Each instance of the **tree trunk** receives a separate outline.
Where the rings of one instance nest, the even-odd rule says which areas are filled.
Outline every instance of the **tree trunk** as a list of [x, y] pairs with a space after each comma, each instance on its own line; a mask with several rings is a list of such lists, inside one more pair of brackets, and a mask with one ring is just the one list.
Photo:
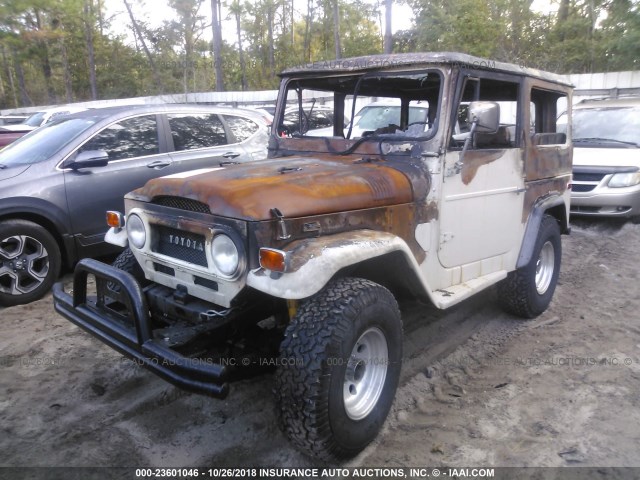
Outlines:
[[312, 21], [313, 9], [313, 0], [307, 0], [307, 11], [305, 27], [305, 32], [303, 50], [303, 54], [307, 62], [311, 62], [311, 48], [310, 33]]
[[163, 85], [154, 61], [150, 51], [148, 48], [143, 36], [131, 10], [130, 6], [126, 0], [123, 1], [130, 17], [134, 30], [142, 45], [149, 62], [150, 66], [152, 70], [154, 81], [158, 90], [158, 93], [162, 94], [164, 89], [163, 90]]
[[224, 91], [224, 87], [222, 63], [222, 40], [220, 14], [220, 0], [211, 0], [212, 19], [213, 51], [214, 68], [216, 80], [216, 91]]
[[339, 7], [338, 0], [333, 0], [333, 10], [334, 32], [335, 58], [340, 60], [342, 57], [341, 43], [340, 34], [340, 22]]
[[30, 105], [33, 106], [33, 103], [27, 92], [26, 85], [23, 68], [19, 58], [15, 49], [13, 51], [13, 56], [14, 66], [18, 82], [21, 100], [21, 106], [26, 106]]
[[392, 44], [393, 40], [392, 35], [392, 0], [385, 0], [385, 23], [384, 46], [384, 53], [388, 54], [392, 53]]
[[67, 103], [73, 103], [73, 97], [72, 82], [68, 57], [67, 51], [64, 39], [64, 36], [61, 36], [59, 42], [60, 48], [63, 67], [64, 80], [65, 90], [65, 97]]
[[93, 36], [92, 13], [91, 15], [90, 9], [89, 0], [85, 0], [84, 7], [85, 38], [86, 42], [89, 66], [89, 74], [91, 98], [93, 100], [97, 100], [97, 86], [96, 73], [95, 58]]
[[[55, 91], [52, 84], [52, 73], [51, 64], [50, 64], [48, 47], [46, 41], [38, 40], [39, 46], [42, 52], [41, 62], [41, 66], [45, 82], [48, 104], [56, 104], [56, 98]], [[37, 27], [38, 31], [42, 31], [42, 23], [39, 10], [34, 9]]]
[[241, 73], [241, 91], [247, 91], [246, 67], [244, 57], [244, 53], [242, 44], [241, 27], [241, 12], [239, 8], [239, 2], [238, 4], [238, 8], [235, 12], [236, 27], [237, 33], [238, 44], [239, 58]]
[[266, 4], [267, 10], [267, 29], [268, 51], [268, 56], [269, 70], [272, 77], [274, 79], [276, 74], [275, 69], [275, 60], [274, 37], [273, 31], [274, 29], [274, 5], [272, 0], [267, 0]]
[[12, 71], [8, 61], [7, 60], [5, 51], [4, 46], [1, 47], [3, 63], [8, 79], [14, 105], [15, 109], [19, 107], [16, 90]]

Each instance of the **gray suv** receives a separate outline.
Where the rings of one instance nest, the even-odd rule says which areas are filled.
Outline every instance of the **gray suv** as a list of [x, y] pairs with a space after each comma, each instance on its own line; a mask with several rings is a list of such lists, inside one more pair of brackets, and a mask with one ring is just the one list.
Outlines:
[[0, 305], [7, 306], [31, 302], [45, 295], [64, 266], [72, 266], [78, 259], [108, 253], [113, 247], [103, 242], [106, 231], [105, 210], [123, 210], [123, 194], [143, 185], [150, 179], [197, 169], [218, 169], [230, 164], [267, 158], [268, 127], [261, 116], [252, 111], [193, 105], [157, 105], [153, 106], [128, 106], [89, 110], [66, 116], [27, 135], [0, 152]]

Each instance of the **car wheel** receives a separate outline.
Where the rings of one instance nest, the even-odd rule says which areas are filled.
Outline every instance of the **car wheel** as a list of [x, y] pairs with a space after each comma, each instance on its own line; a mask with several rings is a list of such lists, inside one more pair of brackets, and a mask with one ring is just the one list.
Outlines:
[[286, 331], [280, 350], [280, 359], [275, 381], [275, 392], [280, 426], [293, 443], [308, 454], [325, 459], [339, 459], [353, 457], [375, 438], [386, 418], [392, 403], [398, 383], [402, 357], [402, 326], [399, 309], [393, 295], [385, 288], [368, 280], [344, 277], [333, 282], [323, 291], [302, 304]]
[[542, 220], [531, 260], [528, 265], [508, 274], [507, 278], [498, 284], [498, 297], [504, 309], [509, 312], [524, 318], [533, 318], [545, 311], [550, 303], [556, 287], [561, 263], [561, 242], [560, 229], [557, 221], [549, 215], [545, 215]]
[[33, 222], [22, 220], [7, 220], [0, 223], [0, 306], [10, 306], [24, 304], [37, 300], [50, 290], [52, 285], [59, 275], [61, 267], [61, 255], [59, 247], [52, 235], [43, 227]]

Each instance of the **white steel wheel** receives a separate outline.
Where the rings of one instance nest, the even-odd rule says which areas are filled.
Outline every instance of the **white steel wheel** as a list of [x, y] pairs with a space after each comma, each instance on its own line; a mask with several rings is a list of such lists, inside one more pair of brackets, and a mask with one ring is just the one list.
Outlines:
[[386, 338], [380, 329], [373, 327], [365, 331], [359, 338], [354, 346], [346, 368], [344, 386], [344, 404], [347, 415], [353, 420], [359, 420], [366, 417], [373, 410], [379, 399], [384, 387], [387, 372], [388, 356], [388, 348]]
[[548, 289], [551, 283], [555, 269], [555, 254], [553, 244], [548, 240], [543, 246], [540, 252], [536, 265], [535, 283], [538, 294], [543, 295]]

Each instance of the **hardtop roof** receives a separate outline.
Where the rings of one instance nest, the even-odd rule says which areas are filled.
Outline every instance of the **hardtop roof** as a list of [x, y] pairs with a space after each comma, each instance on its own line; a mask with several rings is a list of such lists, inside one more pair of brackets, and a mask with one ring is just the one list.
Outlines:
[[514, 64], [496, 61], [456, 52], [424, 52], [418, 53], [383, 54], [313, 62], [284, 70], [279, 76], [284, 77], [309, 74], [348, 73], [375, 71], [391, 71], [411, 67], [445, 65], [506, 72], [538, 78], [562, 85], [570, 87], [574, 86], [562, 76], [557, 74]]

